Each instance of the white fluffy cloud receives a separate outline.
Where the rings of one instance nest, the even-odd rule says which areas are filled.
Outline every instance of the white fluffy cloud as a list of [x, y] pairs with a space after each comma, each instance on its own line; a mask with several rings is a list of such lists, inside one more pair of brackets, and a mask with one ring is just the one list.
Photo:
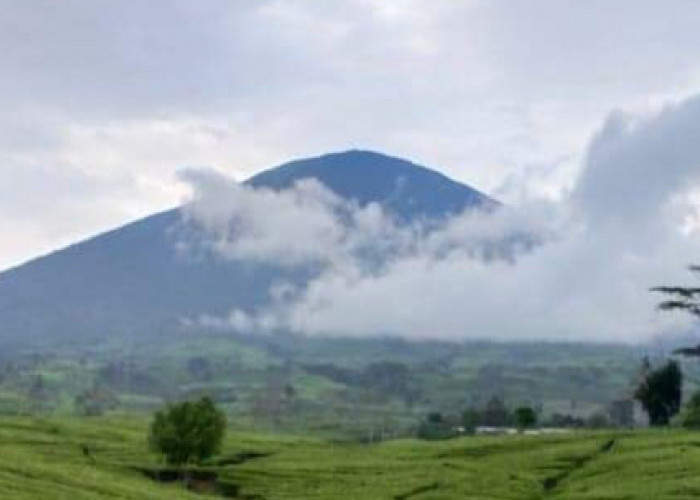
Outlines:
[[[439, 168], [452, 176], [491, 192], [508, 179], [528, 184], [528, 191], [559, 194], [570, 183], [587, 136], [613, 106], [647, 109], [671, 96], [688, 95], [700, 84], [696, 53], [700, 38], [696, 25], [700, 3], [682, 1], [663, 4], [652, 0], [562, 2], [555, 0], [439, 0], [430, 2], [349, 0], [340, 4], [309, 0], [157, 1], [24, 0], [3, 2], [0, 11], [0, 106], [0, 170], [5, 188], [0, 197], [0, 268], [119, 223], [177, 203], [182, 193], [173, 173], [185, 165], [211, 165], [238, 178], [288, 159], [355, 147], [380, 150]], [[524, 168], [561, 163], [561, 173], [523, 177]]]
[[[310, 334], [343, 335], [393, 334], [414, 338], [465, 338], [635, 341], [687, 326], [686, 318], [660, 314], [654, 310], [655, 297], [647, 291], [654, 285], [686, 280], [684, 265], [696, 261], [700, 248], [700, 232], [686, 222], [699, 214], [693, 196], [700, 184], [700, 152], [695, 141], [700, 133], [700, 99], [693, 98], [641, 118], [613, 114], [590, 143], [586, 161], [570, 195], [559, 202], [533, 202], [501, 209], [493, 213], [464, 213], [430, 229], [419, 224], [403, 228], [375, 206], [363, 208], [348, 204], [313, 182], [280, 193], [196, 179], [197, 194], [187, 214], [205, 229], [214, 249], [223, 257], [242, 260], [261, 259], [274, 264], [322, 263], [322, 270], [304, 287], [288, 283], [275, 290], [271, 306], [251, 314], [235, 309], [229, 318], [207, 318], [210, 322], [257, 330], [285, 329]], [[384, 256], [368, 266], [367, 254]]]

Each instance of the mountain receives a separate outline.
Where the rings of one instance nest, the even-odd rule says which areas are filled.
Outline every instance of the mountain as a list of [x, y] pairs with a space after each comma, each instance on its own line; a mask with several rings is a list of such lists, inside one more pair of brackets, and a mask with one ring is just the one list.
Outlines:
[[404, 160], [372, 152], [352, 150], [347, 152], [330, 154], [314, 158], [294, 161], [257, 175], [247, 181], [250, 186], [278, 189], [287, 188], [302, 178], [315, 178], [339, 195], [348, 199], [354, 199], [363, 205], [373, 202], [379, 202], [388, 210], [406, 220], [422, 217], [436, 218], [460, 212], [469, 207], [491, 207], [497, 204], [490, 198], [472, 188], [456, 182], [437, 172]]
[[[180, 327], [182, 319], [207, 314], [224, 314], [234, 307], [250, 309], [265, 302], [269, 286], [286, 272], [273, 266], [226, 262], [211, 258], [186, 258], [176, 251], [173, 232], [180, 220], [180, 209], [175, 209], [148, 217], [74, 245], [0, 274], [0, 342], [11, 344], [61, 342], [66, 340], [103, 339], [129, 335], [148, 336], [163, 334]], [[439, 218], [470, 208], [493, 208], [498, 203], [468, 186], [455, 182], [436, 172], [401, 159], [366, 151], [349, 151], [290, 162], [257, 175], [247, 181], [249, 186], [283, 189], [304, 178], [315, 178], [340, 195], [362, 204], [377, 202], [406, 222], [420, 218]]]

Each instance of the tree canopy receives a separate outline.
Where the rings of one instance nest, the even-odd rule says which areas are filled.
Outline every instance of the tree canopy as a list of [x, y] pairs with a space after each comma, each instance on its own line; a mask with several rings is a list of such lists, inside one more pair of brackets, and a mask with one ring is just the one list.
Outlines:
[[514, 414], [517, 426], [521, 430], [533, 427], [537, 421], [537, 415], [535, 411], [530, 407], [520, 407], [516, 409]]
[[[651, 291], [662, 293], [669, 298], [659, 303], [658, 308], [665, 311], [674, 311], [678, 310], [686, 312], [700, 319], [700, 287], [684, 286], [675, 285], [673, 286], [660, 286], [652, 288]], [[700, 345], [697, 346], [680, 348], [673, 352], [677, 354], [694, 357], [700, 357]], [[692, 265], [688, 267], [691, 272], [700, 273], [700, 266], [696, 265]]]
[[671, 360], [658, 369], [649, 369], [636, 391], [635, 398], [640, 401], [648, 415], [651, 426], [667, 426], [670, 420], [680, 410], [682, 391], [682, 372], [676, 360]]
[[217, 408], [211, 399], [204, 397], [198, 401], [176, 404], [156, 413], [150, 427], [149, 442], [151, 449], [164, 455], [169, 465], [180, 465], [193, 462], [198, 463], [212, 456], [219, 451], [225, 433], [226, 421], [224, 413]]
[[[660, 303], [658, 307], [662, 310], [682, 310], [700, 318], [700, 287], [680, 286], [661, 286], [652, 288], [652, 291], [658, 292], [669, 296], [670, 298]], [[693, 272], [700, 273], [700, 266], [696, 265], [690, 265], [689, 270]]]

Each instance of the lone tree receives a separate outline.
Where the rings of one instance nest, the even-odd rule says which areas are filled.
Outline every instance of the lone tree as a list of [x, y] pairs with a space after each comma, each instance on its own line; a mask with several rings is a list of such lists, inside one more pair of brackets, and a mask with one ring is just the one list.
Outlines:
[[651, 426], [667, 426], [670, 420], [680, 410], [682, 391], [682, 373], [678, 364], [675, 360], [670, 360], [663, 366], [655, 370], [649, 370], [636, 391], [635, 398], [639, 400], [648, 415]]
[[533, 427], [537, 421], [537, 416], [534, 410], [530, 407], [520, 407], [515, 410], [515, 420], [518, 428], [521, 432], [526, 429]]
[[189, 463], [198, 463], [212, 456], [219, 451], [225, 433], [226, 419], [224, 413], [218, 409], [210, 398], [205, 397], [195, 402], [185, 402], [170, 406], [165, 410], [156, 413], [150, 427], [149, 442], [151, 449], [164, 455], [168, 464], [173, 465], [181, 465]]

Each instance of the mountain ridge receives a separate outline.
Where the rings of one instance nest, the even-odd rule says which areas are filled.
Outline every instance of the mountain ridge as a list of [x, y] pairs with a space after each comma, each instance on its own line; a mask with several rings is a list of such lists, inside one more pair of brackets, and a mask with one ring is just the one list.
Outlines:
[[[314, 176], [310, 172], [306, 172], [293, 178], [289, 175], [289, 170], [301, 164], [307, 164], [311, 162], [323, 162], [327, 160], [342, 157], [346, 159], [351, 157], [355, 161], [378, 159], [388, 163], [401, 163], [426, 173], [429, 178], [441, 180], [458, 189], [467, 187], [473, 194], [473, 200], [476, 205], [482, 204], [485, 208], [494, 208], [501, 204], [477, 189], [454, 180], [439, 171], [427, 168], [412, 161], [399, 158], [395, 156], [364, 149], [351, 149], [345, 151], [325, 153], [312, 157], [286, 162], [278, 166], [263, 170], [246, 179], [242, 184], [257, 188], [285, 189], [291, 186], [292, 182], [311, 177], [319, 179], [318, 171]], [[0, 269], [0, 279], [5, 274], [32, 263], [70, 249], [76, 246], [121, 230], [150, 218], [156, 218], [179, 212], [183, 207], [179, 205], [166, 209], [122, 223], [110, 229], [104, 230], [59, 248], [47, 252], [4, 269]], [[344, 196], [342, 189], [325, 179], [324, 185], [339, 195]], [[272, 178], [272, 174], [284, 171], [284, 175], [276, 179]], [[362, 204], [370, 201], [381, 202], [381, 200], [357, 200]]]

